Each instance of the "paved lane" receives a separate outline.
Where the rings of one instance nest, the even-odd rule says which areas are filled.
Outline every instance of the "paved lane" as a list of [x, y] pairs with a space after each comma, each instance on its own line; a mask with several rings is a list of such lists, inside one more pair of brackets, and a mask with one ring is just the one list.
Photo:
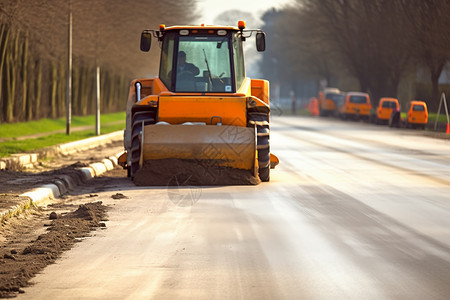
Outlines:
[[26, 289], [19, 299], [125, 299], [171, 299], [175, 298], [212, 299], [448, 299], [450, 292], [450, 146], [448, 142], [413, 135], [411, 131], [401, 131], [359, 123], [309, 118], [280, 118], [272, 120], [272, 149], [280, 158], [281, 163], [273, 173], [271, 182], [255, 186], [164, 188], [136, 188], [125, 179], [120, 189], [129, 198], [120, 201], [109, 199], [119, 188], [110, 185], [98, 196], [112, 207], [106, 229], [85, 240], [34, 279], [36, 285]]

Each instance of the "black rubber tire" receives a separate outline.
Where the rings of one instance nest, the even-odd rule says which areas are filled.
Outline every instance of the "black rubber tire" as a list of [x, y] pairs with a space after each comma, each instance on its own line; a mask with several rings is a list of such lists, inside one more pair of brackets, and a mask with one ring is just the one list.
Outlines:
[[141, 150], [140, 147], [140, 134], [142, 130], [142, 122], [144, 122], [144, 126], [155, 123], [155, 112], [144, 111], [142, 112], [138, 112], [133, 115], [132, 124], [131, 152], [131, 164], [129, 167], [129, 171], [128, 173], [129, 177], [134, 178], [134, 176], [139, 169], [139, 163]]
[[249, 122], [249, 126], [256, 126], [257, 134], [258, 172], [261, 181], [266, 182], [270, 181], [270, 135], [269, 118], [268, 114], [264, 113], [255, 112], [251, 113], [251, 111], [248, 115]]
[[257, 127], [257, 139], [258, 161], [258, 174], [262, 182], [268, 182], [270, 179], [270, 141], [269, 136], [270, 132], [268, 126], [266, 127], [261, 126]]

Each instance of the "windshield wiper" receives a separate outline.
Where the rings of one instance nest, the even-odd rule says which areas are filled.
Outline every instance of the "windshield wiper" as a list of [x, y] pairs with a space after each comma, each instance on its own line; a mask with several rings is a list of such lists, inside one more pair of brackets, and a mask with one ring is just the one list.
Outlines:
[[220, 42], [218, 42], [216, 47], [218, 48], [216, 49], [220, 49], [222, 45], [227, 39], [226, 35]]
[[211, 73], [209, 66], [208, 60], [206, 54], [205, 50], [203, 49], [202, 49], [204, 54], [205, 60], [205, 61], [207, 68], [210, 84], [213, 89], [214, 87], [214, 86]]

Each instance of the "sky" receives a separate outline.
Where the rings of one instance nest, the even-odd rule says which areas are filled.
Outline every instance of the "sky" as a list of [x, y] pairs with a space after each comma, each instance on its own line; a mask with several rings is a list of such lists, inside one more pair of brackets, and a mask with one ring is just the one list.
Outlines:
[[[255, 18], [259, 18], [263, 12], [271, 8], [280, 8], [284, 5], [294, 2], [294, 0], [198, 0], [197, 3], [199, 9], [203, 16], [198, 19], [202, 23], [209, 24], [213, 24], [215, 17], [225, 11], [230, 10], [239, 10], [247, 12], [253, 12]], [[225, 24], [228, 25], [236, 25], [234, 24]], [[225, 25], [224, 23], [219, 25]]]
[[[254, 29], [258, 28], [263, 25], [261, 21], [259, 24], [260, 18], [264, 12], [272, 8], [277, 8], [281, 9], [284, 6], [295, 3], [295, 0], [197, 0], [197, 6], [198, 10], [201, 15], [198, 19], [198, 24], [215, 25], [230, 25], [237, 26], [237, 22], [240, 20], [238, 15], [233, 24], [216, 24], [215, 20], [217, 16], [226, 11], [233, 10], [237, 10], [253, 14], [255, 24], [253, 24], [247, 20], [242, 20], [247, 22], [247, 27]], [[254, 44], [250, 44], [245, 46], [246, 68], [247, 77], [258, 78], [260, 77], [258, 64], [262, 54], [256, 52]], [[249, 40], [248, 43], [255, 43]]]

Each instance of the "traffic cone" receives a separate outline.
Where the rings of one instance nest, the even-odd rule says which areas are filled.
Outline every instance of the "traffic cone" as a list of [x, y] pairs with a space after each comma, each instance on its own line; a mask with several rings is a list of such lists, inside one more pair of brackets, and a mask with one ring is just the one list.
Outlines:
[[446, 130], [446, 134], [450, 134], [450, 130], [449, 121], [447, 124]]

